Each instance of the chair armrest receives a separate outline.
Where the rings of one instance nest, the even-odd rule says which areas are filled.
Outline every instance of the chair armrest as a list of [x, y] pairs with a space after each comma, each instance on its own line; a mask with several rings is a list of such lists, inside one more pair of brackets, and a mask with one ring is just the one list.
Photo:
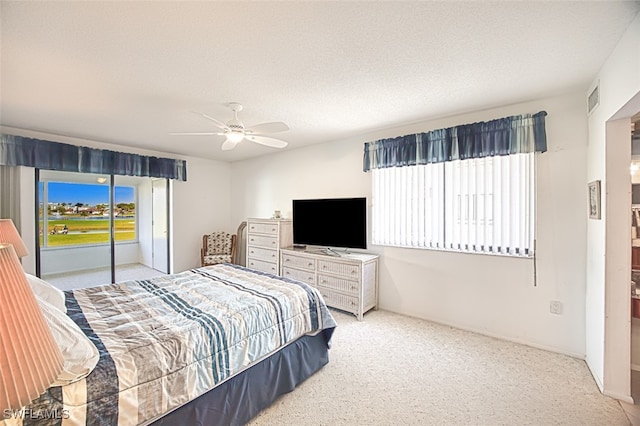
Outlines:
[[205, 233], [202, 238], [202, 246], [200, 252], [200, 254], [201, 266], [205, 266], [204, 257], [206, 252], [207, 246], [207, 236]]

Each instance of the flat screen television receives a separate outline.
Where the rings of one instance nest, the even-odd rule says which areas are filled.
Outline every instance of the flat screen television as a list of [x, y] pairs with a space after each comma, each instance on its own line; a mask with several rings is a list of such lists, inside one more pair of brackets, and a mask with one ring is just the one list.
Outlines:
[[305, 199], [293, 200], [293, 241], [295, 245], [307, 245], [329, 247], [367, 249], [366, 228], [366, 197], [360, 198]]

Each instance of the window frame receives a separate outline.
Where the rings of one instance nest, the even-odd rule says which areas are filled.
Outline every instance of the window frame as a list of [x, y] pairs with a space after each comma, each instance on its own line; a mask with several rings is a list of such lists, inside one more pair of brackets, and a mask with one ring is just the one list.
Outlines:
[[[116, 245], [135, 244], [139, 243], [139, 196], [137, 186], [132, 184], [121, 184], [113, 186], [114, 192], [113, 197], [115, 205], [111, 206], [111, 186], [108, 179], [106, 184], [108, 199], [106, 203], [99, 204], [108, 204], [110, 215], [106, 218], [110, 220], [109, 229], [109, 239], [105, 242], [72, 244], [48, 245], [48, 224], [49, 219], [48, 214], [49, 209], [48, 190], [48, 186], [51, 182], [56, 183], [86, 185], [102, 185], [104, 184], [96, 181], [97, 175], [87, 173], [48, 171], [42, 170], [39, 174], [39, 180], [36, 182], [39, 193], [38, 198], [42, 204], [37, 206], [39, 212], [37, 221], [38, 225], [38, 232], [43, 231], [43, 238], [39, 246], [41, 250], [56, 250], [70, 248], [77, 248], [97, 246], [109, 246], [111, 243], [111, 222], [112, 212], [116, 210], [117, 201], [115, 198], [115, 191], [117, 187], [127, 187], [133, 189], [133, 197], [136, 208], [134, 220], [134, 238], [126, 240], [117, 240], [114, 234], [114, 242]], [[42, 177], [43, 172], [48, 176]], [[55, 174], [60, 174], [60, 177], [56, 177]], [[40, 209], [42, 209], [42, 215], [40, 215]], [[118, 176], [114, 176], [116, 180]], [[46, 220], [43, 218], [47, 216]]]

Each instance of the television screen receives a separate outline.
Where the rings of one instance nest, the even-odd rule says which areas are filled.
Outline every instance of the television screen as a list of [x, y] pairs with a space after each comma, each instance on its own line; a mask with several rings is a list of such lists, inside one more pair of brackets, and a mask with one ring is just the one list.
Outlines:
[[366, 198], [309, 199], [293, 200], [293, 240], [295, 245], [309, 245], [331, 247], [366, 249]]

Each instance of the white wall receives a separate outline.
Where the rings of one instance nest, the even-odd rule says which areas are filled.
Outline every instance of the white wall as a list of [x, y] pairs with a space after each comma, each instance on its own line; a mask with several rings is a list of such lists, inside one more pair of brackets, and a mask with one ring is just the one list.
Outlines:
[[[635, 112], [625, 107], [640, 91], [640, 14], [629, 27], [594, 81], [593, 86], [599, 81], [600, 87], [600, 104], [589, 117], [589, 141], [587, 157], [587, 178], [582, 186], [586, 187], [587, 181], [602, 180], [603, 220], [589, 220], [587, 226], [586, 360], [597, 382], [606, 394], [623, 399], [630, 399], [629, 380], [629, 351], [630, 319], [628, 314], [630, 265], [629, 260], [629, 205], [630, 177], [627, 171], [630, 163], [630, 148], [629, 127], [619, 140], [619, 125], [606, 126], [611, 118], [623, 119], [640, 110], [636, 107]], [[607, 141], [607, 126], [611, 138]]]
[[[577, 93], [399, 127], [345, 140], [293, 150], [232, 164], [232, 219], [236, 222], [252, 217], [269, 217], [276, 208], [289, 217], [291, 213], [291, 200], [297, 198], [365, 196], [371, 201], [370, 176], [362, 172], [363, 142], [525, 113], [547, 110], [547, 132], [549, 152], [538, 156], [538, 237], [537, 284], [533, 284], [533, 260], [424, 250], [370, 246], [370, 251], [380, 254], [380, 307], [389, 310], [581, 357], [585, 355], [584, 303], [585, 299], [586, 192], [584, 185], [586, 170], [587, 121], [583, 93]], [[550, 300], [560, 300], [563, 305], [563, 315], [552, 315], [549, 310]]]
[[[173, 243], [172, 260], [173, 272], [179, 272], [200, 265], [199, 257], [202, 235], [213, 230], [225, 230], [235, 232], [237, 224], [230, 222], [230, 164], [223, 162], [182, 156], [154, 151], [145, 150], [81, 139], [5, 127], [0, 127], [0, 131], [10, 134], [116, 151], [183, 159], [187, 161], [187, 182], [174, 182], [171, 202], [174, 207], [171, 228]], [[22, 259], [25, 270], [32, 273], [35, 271], [35, 229], [33, 216], [35, 195], [34, 188], [34, 174], [32, 168], [21, 167], [21, 217], [22, 227], [20, 231], [27, 246], [30, 254]]]
[[202, 235], [216, 230], [236, 233], [238, 224], [230, 221], [230, 202], [231, 196], [230, 163], [193, 158], [187, 158], [187, 182], [173, 181], [173, 212], [171, 232], [173, 236], [173, 273], [200, 266], [200, 249], [202, 245]]
[[[108, 268], [110, 265], [110, 244], [101, 244], [99, 245], [89, 245], [73, 247], [53, 248], [48, 248], [41, 251], [41, 269], [43, 276], [54, 274], [102, 268]], [[126, 265], [138, 262], [139, 254], [139, 244], [136, 242], [132, 243], [120, 243], [116, 245], [115, 265]]]

